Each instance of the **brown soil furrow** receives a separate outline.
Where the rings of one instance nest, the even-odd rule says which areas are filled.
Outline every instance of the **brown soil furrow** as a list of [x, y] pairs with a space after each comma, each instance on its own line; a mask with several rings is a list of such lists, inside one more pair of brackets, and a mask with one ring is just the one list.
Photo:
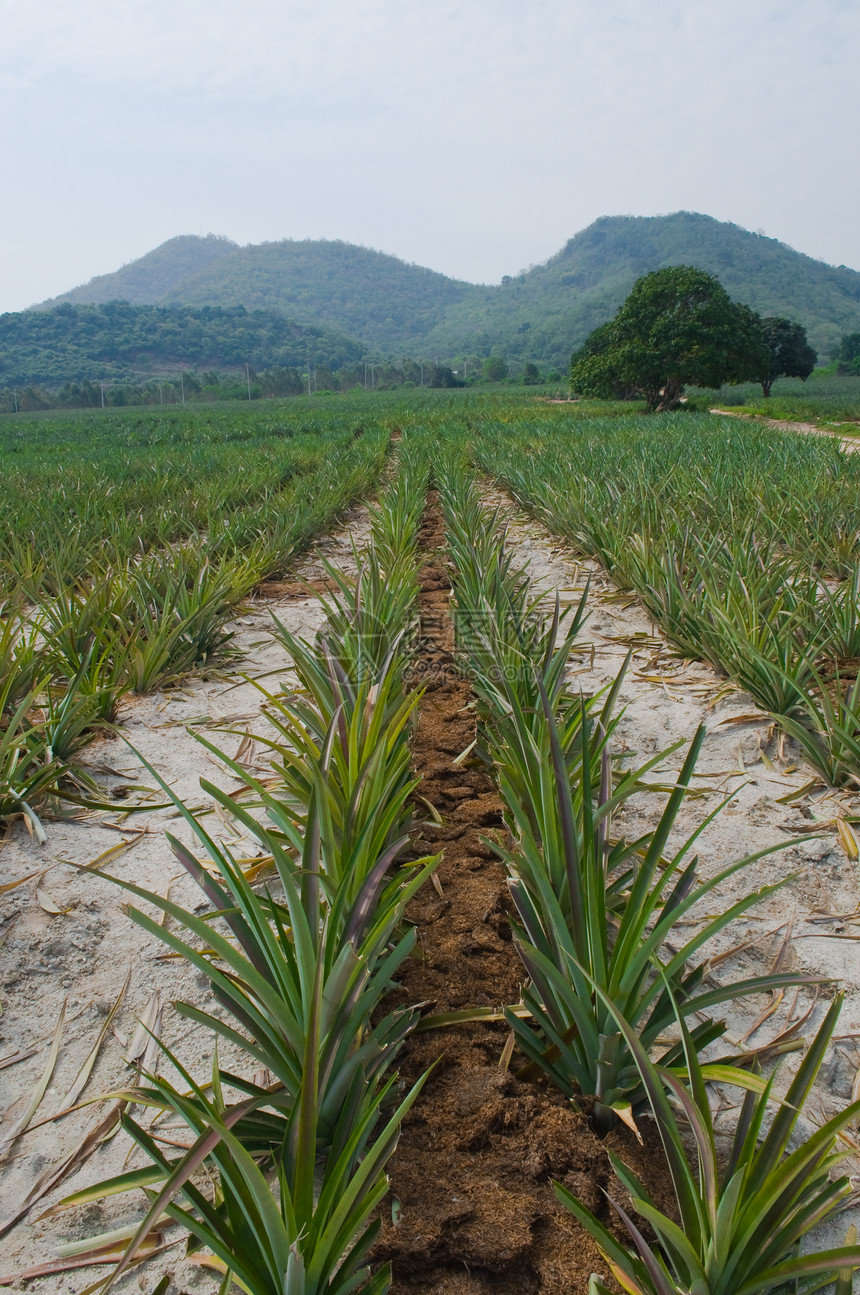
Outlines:
[[334, 581], [329, 578], [322, 579], [310, 579], [306, 581], [284, 581], [266, 580], [259, 583], [253, 593], [254, 601], [266, 602], [274, 600], [279, 601], [294, 601], [323, 596], [336, 591], [337, 587]]
[[[394, 1295], [419, 1292], [463, 1295], [585, 1291], [591, 1271], [606, 1269], [594, 1246], [556, 1201], [550, 1178], [562, 1179], [596, 1211], [605, 1215], [606, 1205], [600, 1189], [611, 1177], [605, 1150], [581, 1114], [549, 1087], [522, 1083], [499, 1063], [509, 1031], [503, 1023], [477, 1023], [412, 1035], [405, 1046], [400, 1067], [403, 1078], [412, 1083], [435, 1061], [437, 1067], [405, 1124], [391, 1168], [392, 1192], [384, 1207], [384, 1228], [373, 1258], [394, 1261]], [[401, 979], [401, 1000], [425, 1004], [432, 1014], [474, 1006], [498, 1006], [518, 1000], [522, 973], [507, 921], [509, 904], [504, 871], [480, 837], [503, 829], [502, 805], [486, 772], [454, 763], [476, 735], [471, 688], [456, 672], [447, 572], [435, 552], [445, 537], [438, 508], [431, 495], [422, 538], [427, 560], [421, 571], [421, 639], [416, 671], [426, 686], [414, 741], [414, 767], [422, 777], [420, 793], [443, 817], [443, 826], [415, 842], [419, 852], [443, 851], [438, 873], [442, 895], [430, 884], [415, 898], [408, 915], [418, 928], [421, 957], [411, 960]]]

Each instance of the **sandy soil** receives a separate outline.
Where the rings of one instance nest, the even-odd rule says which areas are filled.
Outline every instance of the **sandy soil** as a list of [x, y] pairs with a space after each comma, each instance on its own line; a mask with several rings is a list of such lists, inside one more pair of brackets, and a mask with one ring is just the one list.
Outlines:
[[[317, 555], [297, 563], [294, 582], [262, 587], [235, 622], [236, 644], [242, 654], [225, 673], [207, 680], [189, 679], [180, 687], [125, 702], [118, 734], [93, 744], [85, 758], [117, 812], [46, 821], [47, 843], [41, 846], [17, 823], [0, 851], [0, 887], [31, 879], [0, 894], [0, 979], [3, 1013], [0, 1019], [0, 1144], [15, 1126], [45, 1068], [62, 1006], [66, 1005], [57, 1064], [34, 1124], [58, 1112], [128, 977], [128, 984], [82, 1098], [128, 1085], [134, 1073], [125, 1059], [145, 1042], [138, 1025], [141, 1018], [156, 1028], [189, 1068], [203, 1076], [211, 1067], [211, 1036], [190, 1026], [169, 1009], [172, 998], [204, 1001], [206, 983], [122, 914], [123, 892], [106, 878], [77, 872], [70, 864], [91, 864], [101, 858], [104, 869], [188, 906], [200, 905], [200, 893], [185, 876], [163, 838], [165, 829], [189, 843], [192, 833], [171, 808], [124, 816], [125, 803], [165, 800], [134, 752], [139, 752], [187, 805], [211, 808], [215, 804], [199, 787], [201, 777], [231, 791], [239, 785], [195, 738], [198, 733], [234, 756], [245, 732], [266, 732], [259, 713], [264, 696], [249, 680], [263, 675], [262, 684], [272, 691], [289, 672], [290, 658], [270, 634], [272, 612], [292, 632], [311, 637], [323, 620], [322, 604], [297, 581], [306, 579], [324, 587], [324, 570]], [[79, 1171], [58, 1184], [0, 1242], [0, 1279], [56, 1259], [54, 1245], [127, 1225], [141, 1216], [140, 1199], [90, 1205], [41, 1221], [38, 1216], [61, 1196], [124, 1170], [132, 1147], [125, 1134], [106, 1141]], [[61, 1165], [104, 1114], [102, 1106], [91, 1106], [17, 1137], [0, 1169], [0, 1229], [40, 1179]], [[352, 544], [363, 545], [369, 528], [366, 510], [354, 509], [341, 530], [322, 540], [316, 549], [342, 570], [354, 569]], [[177, 1260], [179, 1248], [147, 1264], [141, 1289], [151, 1291], [162, 1271], [176, 1272], [177, 1289], [191, 1292], [217, 1289], [209, 1276]], [[106, 1271], [91, 1267], [27, 1283], [28, 1291], [81, 1292]], [[202, 821], [240, 857], [259, 853], [230, 820], [212, 812]], [[244, 756], [256, 770], [266, 771], [265, 749], [258, 746]], [[137, 1276], [130, 1276], [122, 1289], [137, 1289]], [[105, 851], [127, 846], [106, 860]]]
[[[510, 543], [535, 580], [564, 601], [577, 602], [590, 576], [589, 617], [581, 637], [583, 650], [569, 682], [589, 694], [613, 681], [632, 646], [634, 654], [620, 695], [624, 713], [616, 734], [635, 764], [680, 740], [685, 745], [664, 763], [666, 770], [677, 770], [700, 723], [708, 729], [694, 779], [703, 796], [687, 801], [672, 841], [677, 847], [725, 795], [732, 798], [698, 842], [702, 876], [710, 876], [735, 860], [779, 842], [788, 847], [756, 863], [724, 884], [708, 911], [721, 911], [752, 889], [793, 876], [781, 890], [736, 922], [715, 943], [715, 954], [750, 943], [717, 968], [720, 980], [764, 973], [773, 967], [835, 978], [847, 995], [836, 1034], [842, 1036], [824, 1065], [808, 1111], [817, 1123], [849, 1103], [860, 1063], [860, 1005], [860, 900], [857, 862], [848, 857], [835, 825], [837, 817], [859, 811], [860, 798], [825, 787], [788, 739], [781, 745], [768, 716], [757, 709], [752, 699], [704, 664], [680, 659], [666, 643], [644, 609], [632, 596], [619, 595], [596, 563], [577, 559], [543, 528], [514, 507], [508, 496], [488, 489], [487, 503], [504, 508]], [[788, 991], [776, 1006], [762, 996], [733, 1002], [726, 1013], [729, 1039], [760, 1047], [805, 1014], [815, 995], [803, 989], [798, 996]], [[660, 813], [662, 797], [638, 795], [616, 828], [653, 825]], [[849, 1220], [860, 1224], [857, 1210], [819, 1237], [822, 1243], [841, 1244]], [[801, 1035], [810, 1037], [835, 986], [824, 988]], [[860, 1156], [849, 1161], [848, 1172], [860, 1176]], [[761, 1012], [773, 1006], [774, 1011], [751, 1032]], [[797, 1058], [787, 1057], [786, 1073]]]

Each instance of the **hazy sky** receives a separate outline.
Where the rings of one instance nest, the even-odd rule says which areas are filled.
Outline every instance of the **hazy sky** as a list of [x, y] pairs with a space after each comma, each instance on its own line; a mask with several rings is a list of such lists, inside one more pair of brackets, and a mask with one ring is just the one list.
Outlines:
[[766, 232], [813, 256], [860, 269], [860, 166], [860, 0], [317, 0], [0, 0], [0, 311], [18, 309], [112, 270], [179, 233], [223, 233], [240, 243], [321, 236], [363, 243], [464, 279], [491, 282], [553, 254], [568, 238], [602, 214], [657, 214], [687, 208]]

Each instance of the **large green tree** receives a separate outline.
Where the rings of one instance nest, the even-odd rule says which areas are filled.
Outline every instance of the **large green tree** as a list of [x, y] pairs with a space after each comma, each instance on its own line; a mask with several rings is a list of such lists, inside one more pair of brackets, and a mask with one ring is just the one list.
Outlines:
[[840, 345], [837, 355], [837, 373], [842, 376], [851, 375], [860, 375], [860, 332], [855, 332], [843, 336]]
[[483, 377], [489, 382], [501, 382], [507, 377], [508, 371], [508, 367], [506, 361], [501, 356], [491, 356], [483, 362]]
[[761, 370], [756, 380], [760, 382], [764, 396], [769, 398], [773, 382], [780, 376], [798, 377], [804, 380], [813, 372], [818, 355], [808, 343], [805, 330], [802, 326], [788, 319], [779, 317], [768, 317], [761, 321], [762, 332], [768, 349], [768, 362]]
[[603, 397], [638, 394], [644, 397], [650, 410], [667, 410], [676, 407], [686, 385], [717, 387], [726, 382], [756, 380], [768, 358], [760, 318], [746, 306], [733, 302], [716, 278], [694, 267], [676, 265], [641, 276], [613, 320], [597, 329], [572, 358], [570, 376], [572, 389], [584, 395]]

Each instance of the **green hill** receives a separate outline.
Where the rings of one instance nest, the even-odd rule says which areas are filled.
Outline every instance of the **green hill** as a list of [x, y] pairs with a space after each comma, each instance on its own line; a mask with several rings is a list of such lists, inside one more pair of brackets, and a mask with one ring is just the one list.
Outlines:
[[238, 370], [249, 364], [255, 369], [302, 367], [309, 357], [312, 364], [337, 369], [361, 358], [363, 346], [335, 330], [298, 324], [277, 311], [246, 311], [244, 307], [141, 306], [115, 301], [98, 305], [63, 304], [45, 310], [0, 314], [0, 386], [24, 386], [33, 383], [50, 387], [73, 381], [118, 381], [140, 376], [175, 375], [177, 369]]
[[815, 349], [827, 355], [844, 332], [860, 331], [860, 272], [814, 260], [781, 243], [703, 215], [681, 212], [662, 217], [603, 217], [578, 234], [546, 262], [489, 287], [465, 283], [373, 250], [337, 241], [288, 240], [242, 247], [218, 237], [173, 239], [113, 275], [103, 276], [53, 302], [100, 302], [119, 297], [136, 303], [223, 307], [242, 305], [248, 310], [278, 311], [303, 325], [339, 330], [360, 340], [366, 351], [428, 359], [486, 355], [494, 351], [516, 360], [534, 360], [566, 367], [570, 353], [592, 329], [612, 316], [639, 275], [671, 264], [692, 264], [718, 276], [731, 295], [764, 314], [785, 315], [803, 324]]
[[753, 307], [759, 314], [788, 316], [805, 326], [812, 346], [827, 353], [844, 333], [860, 329], [860, 273], [845, 267], [832, 267], [796, 251], [777, 241], [703, 215], [682, 212], [662, 217], [603, 217], [575, 236], [550, 260], [485, 291], [481, 299], [453, 308], [426, 338], [426, 346], [445, 352], [494, 347], [515, 357], [566, 363], [573, 348], [581, 344], [591, 330], [614, 315], [638, 276], [669, 265], [690, 264], [716, 275], [732, 297]]
[[[95, 277], [86, 284], [42, 303], [40, 309], [64, 303], [77, 304], [99, 304], [120, 300], [135, 304], [157, 304], [184, 281], [238, 249], [238, 245], [225, 237], [210, 234], [205, 237], [189, 235], [174, 237], [140, 258], [125, 265], [119, 271]], [[216, 304], [237, 304], [233, 302], [220, 302]]]
[[416, 348], [452, 306], [480, 291], [473, 286], [374, 250], [338, 241], [287, 240], [240, 247], [226, 239], [211, 235], [205, 239], [186, 236], [172, 239], [137, 261], [49, 301], [44, 306], [125, 300], [135, 304], [177, 304], [201, 306], [243, 305], [248, 310], [276, 310], [303, 324], [331, 327], [362, 339], [367, 349], [395, 353]]
[[243, 247], [180, 283], [164, 299], [196, 305], [242, 302], [248, 309], [280, 309], [299, 322], [324, 324], [363, 339], [368, 347], [390, 353], [411, 352], [452, 307], [473, 297], [476, 287], [377, 251], [339, 241], [283, 241]]

